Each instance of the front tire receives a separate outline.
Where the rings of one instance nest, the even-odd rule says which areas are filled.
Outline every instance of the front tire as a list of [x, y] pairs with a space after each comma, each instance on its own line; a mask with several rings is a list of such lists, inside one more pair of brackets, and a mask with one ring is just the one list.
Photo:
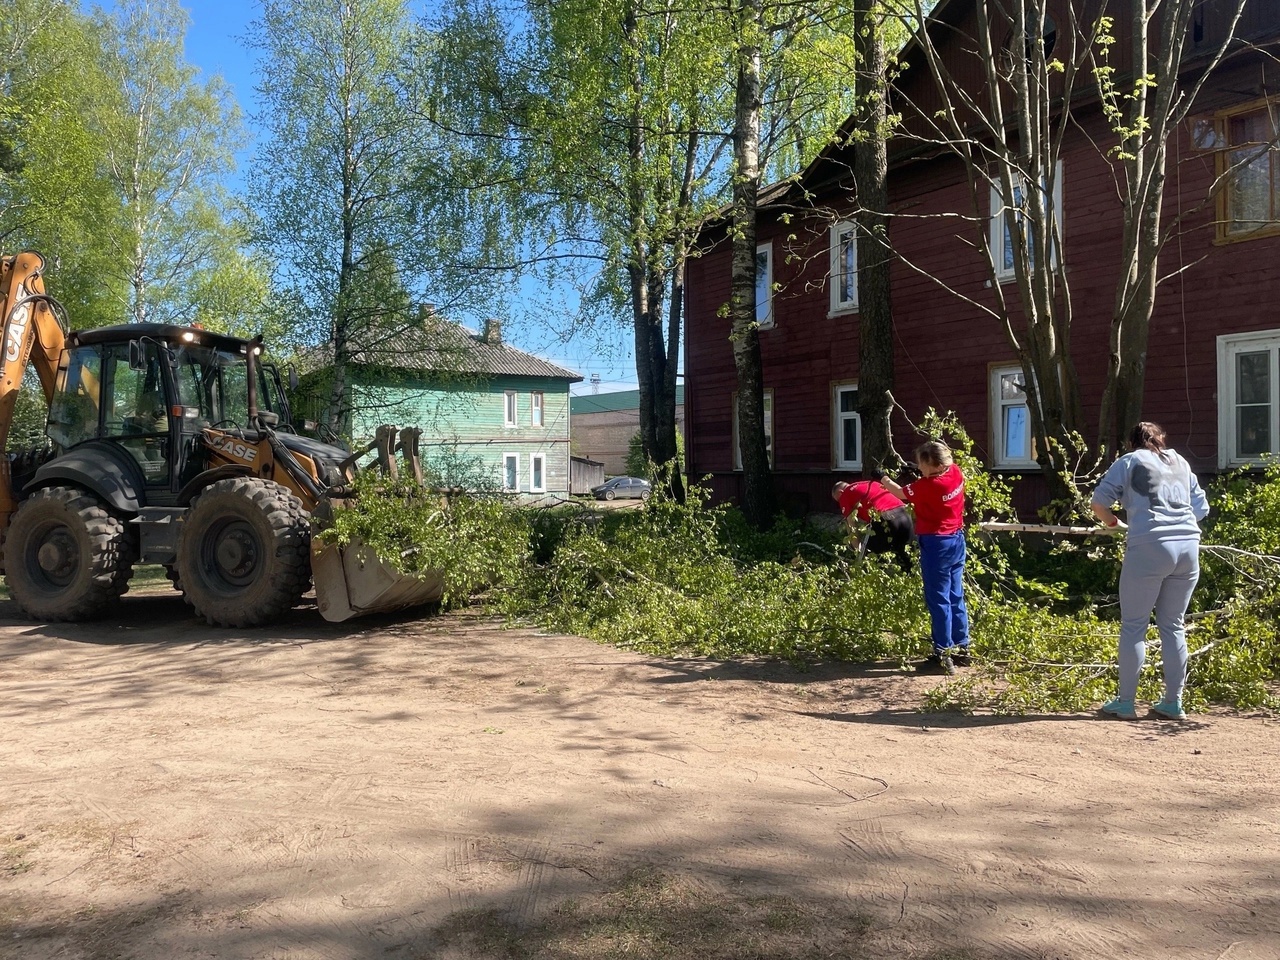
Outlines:
[[236, 627], [256, 626], [278, 618], [298, 603], [310, 580], [310, 521], [301, 501], [287, 489], [272, 481], [248, 477], [238, 477], [212, 483], [194, 500], [177, 537], [176, 583], [181, 585], [186, 601], [212, 625]]
[[607, 501], [613, 501], [616, 496], [615, 492], [612, 490], [607, 490], [604, 495], [604, 499]]
[[78, 621], [98, 618], [113, 608], [127, 588], [137, 556], [137, 542], [125, 522], [107, 511], [103, 503], [93, 495], [74, 487], [53, 487], [38, 490], [18, 507], [5, 541], [6, 578], [13, 600], [29, 618], [50, 621]]

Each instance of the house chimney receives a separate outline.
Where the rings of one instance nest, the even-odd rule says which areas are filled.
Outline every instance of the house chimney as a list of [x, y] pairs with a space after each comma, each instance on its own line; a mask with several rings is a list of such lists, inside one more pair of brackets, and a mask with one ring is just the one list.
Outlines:
[[436, 308], [434, 303], [424, 302], [417, 305], [417, 316], [418, 320], [422, 321], [432, 317], [435, 313]]
[[484, 326], [481, 341], [487, 344], [499, 344], [502, 342], [501, 331], [501, 321], [497, 318], [487, 318], [484, 322]]

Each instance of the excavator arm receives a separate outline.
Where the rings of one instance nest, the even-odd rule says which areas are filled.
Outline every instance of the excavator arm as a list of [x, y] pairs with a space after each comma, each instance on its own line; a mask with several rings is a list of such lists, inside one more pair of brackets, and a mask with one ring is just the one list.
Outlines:
[[[4, 449], [12, 425], [15, 406], [28, 363], [35, 367], [47, 402], [51, 401], [55, 387], [58, 363], [65, 344], [65, 332], [56, 315], [54, 302], [45, 292], [43, 280], [44, 260], [38, 253], [26, 252], [19, 255], [0, 259], [0, 416], [0, 452]], [[16, 505], [8, 457], [0, 456], [0, 534], [6, 529]]]

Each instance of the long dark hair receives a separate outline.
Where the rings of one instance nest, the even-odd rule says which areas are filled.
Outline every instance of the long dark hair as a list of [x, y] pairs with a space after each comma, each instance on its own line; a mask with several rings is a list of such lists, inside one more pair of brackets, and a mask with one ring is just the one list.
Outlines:
[[1129, 435], [1129, 442], [1131, 450], [1146, 449], [1157, 454], [1164, 461], [1169, 462], [1165, 441], [1166, 436], [1163, 428], [1156, 423], [1143, 421], [1136, 424]]

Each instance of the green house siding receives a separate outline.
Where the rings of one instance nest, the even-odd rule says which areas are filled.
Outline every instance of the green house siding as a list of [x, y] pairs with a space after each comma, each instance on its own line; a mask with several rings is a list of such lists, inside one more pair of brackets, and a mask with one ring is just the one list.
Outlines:
[[[425, 462], [449, 478], [464, 485], [503, 485], [506, 457], [518, 457], [517, 490], [523, 493], [538, 493], [533, 488], [534, 456], [542, 456], [545, 493], [567, 495], [569, 487], [570, 452], [569, 383], [561, 379], [505, 376], [437, 386], [426, 380], [401, 380], [391, 386], [364, 382], [353, 388], [352, 438], [358, 444], [370, 440], [379, 424], [416, 425], [423, 430], [421, 451]], [[543, 425], [533, 426], [533, 394], [541, 392], [543, 400]], [[506, 391], [514, 391], [516, 406], [515, 426], [506, 424]]]

